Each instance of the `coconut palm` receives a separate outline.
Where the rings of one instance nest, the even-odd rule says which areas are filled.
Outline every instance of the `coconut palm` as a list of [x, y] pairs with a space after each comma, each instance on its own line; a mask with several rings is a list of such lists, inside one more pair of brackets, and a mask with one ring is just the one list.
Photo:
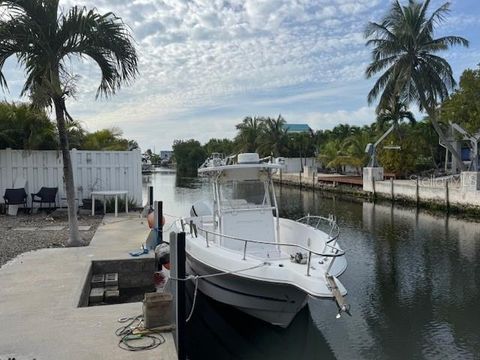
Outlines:
[[412, 125], [416, 123], [415, 117], [411, 111], [409, 111], [407, 105], [403, 102], [400, 101], [399, 97], [392, 97], [390, 103], [386, 107], [378, 109], [377, 113], [377, 117], [376, 121], [380, 129], [383, 129], [387, 126], [393, 126], [397, 128], [401, 121], [404, 119], [408, 120]]
[[78, 231], [78, 225], [75, 208], [75, 191], [66, 126], [66, 121], [71, 119], [65, 105], [66, 98], [74, 93], [75, 88], [74, 83], [75, 77], [68, 73], [66, 61], [75, 56], [85, 56], [95, 60], [101, 71], [101, 79], [97, 94], [108, 96], [114, 93], [125, 82], [132, 80], [137, 75], [137, 56], [131, 36], [124, 23], [112, 13], [101, 15], [97, 11], [75, 6], [66, 12], [59, 9], [59, 0], [0, 0], [0, 7], [3, 12], [0, 22], [0, 86], [6, 87], [6, 80], [1, 70], [7, 58], [14, 54], [25, 69], [26, 79], [21, 95], [30, 95], [33, 104], [39, 107], [54, 107], [64, 167], [64, 177], [66, 188], [70, 234], [69, 245], [76, 246], [83, 244]]
[[235, 138], [237, 145], [237, 151], [242, 152], [257, 152], [259, 147], [259, 143], [260, 135], [263, 129], [264, 118], [254, 116], [256, 117], [245, 117], [241, 123], [236, 125], [236, 129], [238, 130], [238, 134]]
[[371, 134], [369, 130], [364, 128], [356, 132], [343, 141], [342, 147], [345, 154], [342, 160], [342, 165], [349, 165], [355, 167], [358, 174], [360, 174], [361, 168], [365, 166], [368, 161], [368, 157], [365, 151], [366, 146], [371, 142], [372, 138]]
[[370, 22], [366, 29], [365, 36], [369, 39], [366, 45], [373, 46], [371, 63], [366, 70], [366, 77], [370, 78], [378, 73], [383, 72], [374, 85], [368, 96], [369, 103], [373, 103], [376, 98], [380, 97], [378, 109], [385, 108], [393, 98], [398, 96], [402, 102], [408, 104], [413, 102], [418, 104], [420, 110], [427, 112], [434, 127], [442, 142], [456, 158], [460, 159], [459, 154], [446, 140], [442, 129], [437, 120], [437, 103], [444, 100], [455, 85], [451, 67], [445, 59], [437, 55], [438, 51], [447, 50], [450, 46], [457, 45], [468, 46], [468, 41], [462, 37], [452, 36], [434, 37], [435, 26], [443, 21], [450, 10], [450, 3], [445, 3], [427, 16], [430, 0], [423, 1], [409, 0], [407, 5], [402, 5], [396, 0], [392, 5], [389, 11], [380, 23]]
[[286, 122], [280, 114], [277, 119], [274, 119], [269, 117], [264, 120], [264, 125], [262, 128], [262, 132], [261, 136], [259, 140], [259, 151], [264, 155], [272, 155], [276, 157], [284, 155], [287, 147], [288, 139], [287, 132], [284, 126]]

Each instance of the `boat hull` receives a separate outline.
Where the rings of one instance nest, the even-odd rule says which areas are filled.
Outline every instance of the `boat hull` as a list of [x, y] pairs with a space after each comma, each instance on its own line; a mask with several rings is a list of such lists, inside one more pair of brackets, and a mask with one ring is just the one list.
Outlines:
[[[297, 314], [306, 304], [308, 298], [305, 292], [291, 285], [279, 283], [274, 283], [255, 280], [232, 274], [223, 275], [205, 278], [198, 281], [198, 287], [201, 292], [217, 301], [233, 306], [246, 313], [267, 322], [284, 328], [288, 326]], [[201, 262], [187, 254], [187, 265], [190, 273], [198, 275], [206, 275], [220, 272], [219, 271]]]

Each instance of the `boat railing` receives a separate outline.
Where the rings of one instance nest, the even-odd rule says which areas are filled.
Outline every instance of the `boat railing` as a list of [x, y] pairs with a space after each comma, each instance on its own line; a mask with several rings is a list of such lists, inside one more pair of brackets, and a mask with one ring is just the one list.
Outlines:
[[261, 211], [270, 211], [275, 210], [277, 209], [273, 206], [254, 206], [250, 207], [238, 207], [224, 208], [220, 211], [223, 213], [237, 213], [242, 212]]
[[[331, 242], [337, 239], [339, 235], [339, 231], [334, 238], [329, 235], [329, 239], [325, 244], [323, 251], [315, 251], [308, 247], [298, 244], [276, 242], [262, 241], [264, 240], [249, 239], [223, 234], [210, 230], [208, 230], [200, 226], [191, 218], [186, 220], [190, 222], [190, 233], [195, 236], [198, 236], [197, 232], [199, 231], [205, 233], [206, 246], [210, 247], [209, 236], [234, 240], [244, 243], [243, 250], [243, 260], [246, 260], [248, 244], [260, 244], [276, 246], [292, 247], [300, 249], [307, 252], [307, 271], [306, 275], [310, 277], [311, 259], [313, 254], [322, 257], [327, 257], [332, 258], [326, 272], [328, 274], [336, 258], [345, 255], [345, 251], [336, 246], [336, 241], [332, 246]], [[323, 220], [334, 221], [326, 218], [322, 218]]]
[[329, 239], [328, 238], [327, 243], [334, 242], [335, 245], [340, 234], [340, 230], [335, 218], [332, 214], [328, 218], [321, 216], [313, 216], [309, 214], [308, 215], [297, 220], [296, 221], [304, 224], [308, 226], [312, 227], [317, 230], [327, 230]]

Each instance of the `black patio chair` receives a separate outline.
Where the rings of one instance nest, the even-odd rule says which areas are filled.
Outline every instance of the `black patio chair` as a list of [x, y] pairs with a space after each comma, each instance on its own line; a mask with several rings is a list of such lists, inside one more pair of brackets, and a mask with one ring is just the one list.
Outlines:
[[49, 204], [49, 208], [50, 208], [52, 203], [54, 204], [54, 209], [56, 206], [56, 197], [58, 190], [57, 186], [53, 188], [47, 187], [42, 187], [39, 192], [35, 194], [31, 193], [32, 201], [32, 212], [34, 203], [40, 203], [40, 207], [38, 208], [42, 208], [43, 203], [45, 203]]
[[6, 189], [3, 198], [5, 202], [7, 209], [8, 210], [9, 205], [23, 205], [24, 210], [25, 209], [29, 209], [27, 207], [27, 198], [28, 196], [24, 188], [19, 188], [15, 189]]

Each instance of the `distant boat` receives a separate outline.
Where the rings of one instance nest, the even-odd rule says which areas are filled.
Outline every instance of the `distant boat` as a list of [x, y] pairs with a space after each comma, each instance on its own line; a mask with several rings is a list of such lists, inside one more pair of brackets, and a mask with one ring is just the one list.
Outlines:
[[142, 174], [149, 174], [153, 172], [154, 171], [154, 167], [150, 160], [144, 159], [142, 159]]
[[328, 299], [335, 298], [341, 312], [350, 310], [342, 298], [348, 292], [337, 278], [346, 270], [347, 264], [345, 253], [338, 244], [339, 229], [333, 217], [307, 216], [297, 221], [280, 218], [271, 175], [283, 166], [279, 164], [261, 162], [257, 153], [238, 154], [236, 161], [230, 158], [225, 159], [218, 154], [208, 159], [199, 170], [199, 174], [211, 177], [213, 184], [213, 199], [210, 204], [202, 201], [192, 205], [190, 216], [176, 222], [179, 231], [186, 230], [187, 267], [191, 274], [198, 275], [198, 289], [206, 295], [218, 301], [234, 306], [244, 312], [275, 325], [287, 327], [307, 302], [309, 296]]

